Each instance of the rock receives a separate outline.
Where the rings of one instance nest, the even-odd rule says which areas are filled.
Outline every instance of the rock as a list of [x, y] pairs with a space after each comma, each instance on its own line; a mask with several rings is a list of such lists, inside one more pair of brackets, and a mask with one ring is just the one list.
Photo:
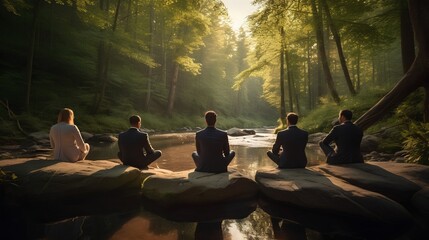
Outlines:
[[219, 204], [251, 199], [256, 197], [258, 188], [255, 182], [249, 178], [244, 176], [236, 170], [230, 168], [229, 172], [216, 174], [212, 173], [196, 172], [192, 170], [151, 175], [144, 180], [142, 191], [143, 197], [165, 207], [174, 208], [180, 206], [207, 206], [213, 204]]
[[110, 134], [97, 134], [95, 135], [89, 139], [88, 140], [88, 141], [95, 142], [100, 142], [113, 143], [118, 141], [118, 138]]
[[249, 135], [255, 135], [256, 134], [255, 130], [251, 129], [243, 129], [242, 131], [248, 134]]
[[398, 157], [394, 159], [394, 162], [399, 163], [405, 163], [406, 161], [407, 160], [403, 157]]
[[29, 136], [37, 141], [38, 140], [45, 139], [49, 139], [49, 134], [48, 132], [40, 131], [38, 132], [36, 132], [29, 134]]
[[361, 152], [369, 152], [377, 150], [377, 148], [381, 139], [373, 135], [364, 135], [362, 139], [361, 146]]
[[73, 202], [77, 204], [81, 201], [87, 201], [91, 198], [102, 198], [116, 194], [122, 194], [126, 195], [135, 194], [139, 194], [142, 180], [142, 175], [138, 169], [103, 160], [93, 161], [89, 160], [85, 160], [74, 163], [68, 162], [62, 162], [54, 160], [46, 160], [28, 158], [0, 160], [0, 168], [14, 173], [18, 176], [19, 186], [13, 194], [14, 197], [25, 202], [39, 202], [45, 204], [50, 203], [61, 204], [63, 201], [68, 203]]
[[227, 130], [227, 134], [230, 136], [241, 136], [250, 135], [250, 134], [238, 128], [232, 128]]
[[331, 165], [323, 165], [312, 167], [310, 169], [342, 179], [348, 183], [361, 188], [384, 195], [385, 196], [400, 203], [408, 203], [414, 194], [422, 188], [416, 184], [398, 175], [386, 170], [383, 168], [375, 165], [363, 163], [357, 163], [353, 164]]
[[408, 151], [404, 150], [400, 150], [402, 151], [395, 152], [394, 155], [395, 158], [400, 157], [405, 157], [408, 153]]
[[93, 137], [94, 135], [90, 133], [86, 132], [81, 132], [82, 137], [84, 140], [85, 141], [86, 141]]
[[429, 166], [422, 165], [418, 164], [408, 163], [383, 162], [370, 162], [371, 165], [379, 167], [383, 169], [404, 179], [406, 179], [418, 185], [423, 188], [429, 187]]
[[399, 226], [406, 223], [411, 220], [411, 216], [401, 205], [386, 197], [380, 194], [366, 190], [350, 184], [338, 178], [307, 169], [283, 169], [265, 168], [257, 171], [255, 178], [263, 195], [269, 199], [273, 200], [283, 205], [290, 205], [300, 207], [304, 209], [310, 209], [314, 212], [323, 212], [331, 214], [338, 214], [352, 218], [363, 219], [377, 223], [382, 223], [391, 226]]
[[327, 133], [323, 133], [319, 132], [320, 133], [314, 133], [309, 135], [308, 142], [308, 143], [319, 144], [319, 142], [321, 142], [327, 135]]

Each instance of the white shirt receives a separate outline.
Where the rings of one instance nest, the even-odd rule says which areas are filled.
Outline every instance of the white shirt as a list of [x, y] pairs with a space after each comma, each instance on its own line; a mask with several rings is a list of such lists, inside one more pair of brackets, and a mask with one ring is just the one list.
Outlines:
[[50, 130], [50, 140], [51, 146], [54, 150], [54, 159], [63, 161], [67, 161], [74, 162], [78, 161], [82, 151], [85, 155], [87, 152], [85, 145], [79, 130], [77, 126], [68, 124], [69, 123], [61, 122], [52, 126]]

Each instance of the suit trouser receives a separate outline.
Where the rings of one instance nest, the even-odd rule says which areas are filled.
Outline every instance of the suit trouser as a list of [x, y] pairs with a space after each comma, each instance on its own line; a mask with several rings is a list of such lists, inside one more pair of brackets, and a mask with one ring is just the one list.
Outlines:
[[271, 151], [267, 151], [267, 154], [270, 159], [277, 164], [278, 168], [283, 168], [281, 169], [288, 168], [305, 168], [307, 163], [307, 161], [296, 161], [293, 159], [291, 159], [295, 161], [291, 161], [281, 162], [280, 160], [280, 156], [276, 154], [275, 154]]
[[[159, 150], [155, 150], [153, 153], [145, 155], [146, 156], [142, 159], [135, 161], [134, 161], [131, 163], [129, 162], [123, 164], [135, 167], [141, 169], [147, 169], [150, 164], [159, 158], [162, 154], [163, 153]], [[119, 152], [118, 155], [119, 159], [121, 159], [120, 154]]]
[[[200, 170], [202, 165], [201, 160], [197, 152], [196, 151], [192, 153], [192, 157], [194, 162], [196, 166], [196, 170], [197, 172], [199, 168]], [[224, 162], [223, 165], [224, 163], [225, 169], [228, 166], [235, 156], [235, 153], [232, 149], [229, 154], [223, 158]]]

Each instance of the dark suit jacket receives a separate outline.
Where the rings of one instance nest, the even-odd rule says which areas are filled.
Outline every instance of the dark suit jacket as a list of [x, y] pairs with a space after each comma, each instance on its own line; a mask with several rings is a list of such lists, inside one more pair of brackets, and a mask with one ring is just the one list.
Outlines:
[[230, 149], [227, 133], [218, 129], [214, 127], [208, 127], [204, 129], [197, 132], [195, 137], [196, 145], [196, 149], [199, 156], [200, 162], [200, 167], [196, 169], [196, 171], [205, 172], [227, 172], [227, 165], [225, 161], [225, 157], [229, 155]]
[[133, 127], [126, 131], [119, 134], [118, 141], [119, 151], [118, 156], [123, 163], [123, 164], [138, 167], [142, 164], [146, 157], [144, 151], [148, 154], [152, 154], [154, 151], [149, 141], [148, 134], [140, 131], [141, 130]]
[[279, 164], [278, 168], [303, 168], [307, 165], [307, 160], [305, 152], [306, 145], [308, 141], [308, 132], [305, 131], [295, 126], [291, 126], [286, 129], [282, 131], [278, 132], [275, 142], [273, 146], [272, 151], [275, 155], [279, 154], [280, 146], [283, 150], [280, 156]]
[[[363, 163], [363, 157], [360, 150], [360, 146], [363, 135], [363, 132], [361, 128], [355, 125], [351, 121], [347, 121], [339, 125], [335, 126], [330, 132], [322, 141], [320, 145], [325, 154], [333, 153], [332, 157], [328, 157], [327, 162], [332, 164], [351, 163]], [[336, 152], [330, 145], [331, 142], [335, 142], [336, 146]]]

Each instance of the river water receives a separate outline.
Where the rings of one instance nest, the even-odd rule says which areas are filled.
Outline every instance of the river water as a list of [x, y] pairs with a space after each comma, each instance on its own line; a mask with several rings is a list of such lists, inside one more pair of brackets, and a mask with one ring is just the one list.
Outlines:
[[[320, 231], [303, 223], [298, 223], [293, 220], [284, 220], [281, 228], [273, 227], [273, 220], [277, 221], [258, 206], [244, 218], [238, 219], [227, 219], [201, 222], [191, 221], [174, 221], [148, 210], [144, 205], [136, 208], [123, 211], [102, 212], [101, 214], [75, 217], [37, 225], [38, 230], [30, 234], [30, 238], [47, 239], [151, 239], [157, 240], [176, 239], [304, 239], [310, 240], [327, 239]], [[254, 135], [235, 137], [229, 137], [231, 149], [236, 151], [236, 156], [230, 165], [237, 168], [253, 178], [259, 168], [276, 165], [266, 156], [266, 151], [270, 149], [275, 139], [272, 129], [258, 129]], [[159, 134], [150, 136], [153, 148], [162, 150], [162, 157], [150, 166], [176, 171], [181, 171], [195, 168], [190, 154], [195, 150], [194, 139], [195, 133], [172, 133], [170, 134]], [[111, 144], [92, 144], [90, 153], [87, 158], [91, 160], [106, 159], [117, 159], [116, 155], [118, 151], [117, 143]], [[324, 159], [318, 146], [309, 144], [307, 148], [308, 166], [320, 164]], [[309, 215], [306, 220], [316, 219]], [[297, 215], [302, 216], [301, 211]]]

